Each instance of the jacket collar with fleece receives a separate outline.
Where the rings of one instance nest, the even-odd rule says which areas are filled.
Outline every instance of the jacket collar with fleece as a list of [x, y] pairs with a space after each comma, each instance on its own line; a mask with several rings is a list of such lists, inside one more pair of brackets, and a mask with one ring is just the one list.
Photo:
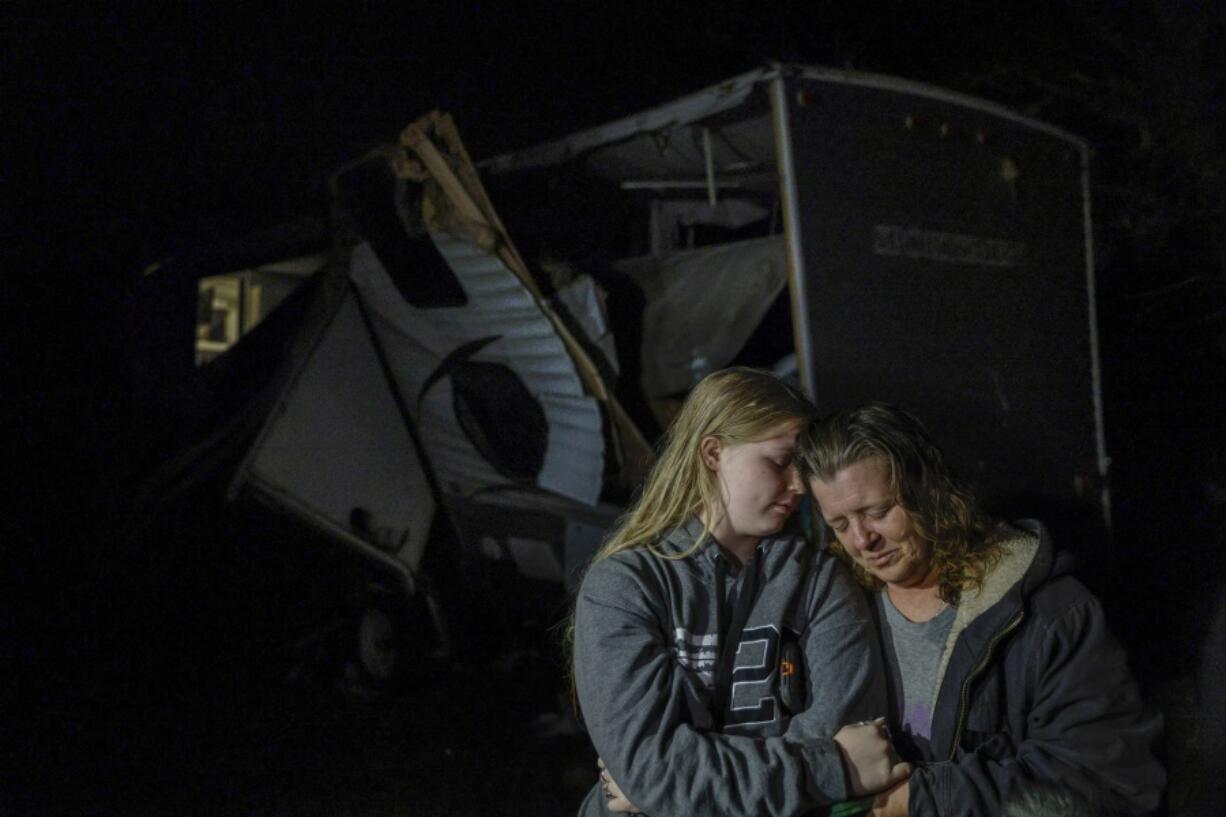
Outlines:
[[[981, 590], [963, 592], [939, 663], [936, 681], [936, 712], [956, 712], [960, 705], [961, 687], [967, 676], [986, 659], [996, 637], [1022, 613], [1026, 598], [1038, 588], [1069, 569], [1068, 561], [1058, 558], [1044, 525], [1034, 520], [1021, 520], [1013, 524], [1001, 524], [1004, 555], [986, 578]], [[935, 720], [932, 737], [934, 749], [950, 736], [937, 734], [945, 730]]]

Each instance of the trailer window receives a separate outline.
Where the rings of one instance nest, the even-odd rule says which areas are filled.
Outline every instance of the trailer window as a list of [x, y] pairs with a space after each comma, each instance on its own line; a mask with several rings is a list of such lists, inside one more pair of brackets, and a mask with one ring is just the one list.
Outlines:
[[505, 476], [518, 479], [534, 479], [543, 467], [548, 440], [548, 424], [543, 408], [514, 371], [500, 363], [469, 360], [458, 365], [451, 374], [453, 393], [453, 409], [458, 422], [467, 437], [486, 460]]
[[198, 289], [195, 342], [195, 361], [197, 366], [207, 363], [225, 352], [254, 329], [309, 277], [321, 269], [327, 260], [324, 256], [306, 256], [200, 279]]

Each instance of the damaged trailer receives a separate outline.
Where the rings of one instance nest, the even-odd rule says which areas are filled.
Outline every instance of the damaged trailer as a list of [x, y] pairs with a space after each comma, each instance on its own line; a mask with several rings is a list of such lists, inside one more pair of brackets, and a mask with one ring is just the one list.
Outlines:
[[480, 164], [520, 250], [549, 259], [555, 246], [575, 247], [578, 265], [614, 292], [631, 279], [643, 292], [642, 335], [618, 346], [642, 355], [639, 385], [648, 403], [676, 400], [704, 372], [739, 362], [793, 372], [823, 412], [881, 399], [912, 409], [948, 447], [950, 456], [1003, 510], [1032, 501], [1069, 508], [1107, 524], [1109, 511], [1096, 326], [1088, 147], [1084, 140], [999, 105], [898, 78], [814, 67], [776, 66], [742, 76], [643, 114]]
[[[231, 483], [230, 495], [253, 494], [307, 521], [391, 570], [397, 592], [420, 593], [423, 557], [438, 515], [471, 562], [507, 566], [524, 579], [569, 588], [642, 479], [655, 441], [695, 382], [710, 371], [737, 364], [765, 367], [797, 380], [824, 412], [876, 399], [899, 403], [923, 417], [953, 459], [1002, 511], [1058, 509], [1105, 525], [1109, 508], [1097, 358], [1086, 143], [1071, 135], [991, 103], [891, 77], [776, 64], [634, 116], [474, 165], [449, 117], [434, 113], [408, 126], [396, 144], [356, 160], [333, 176], [336, 248], [318, 291], [321, 306], [288, 365], [279, 397]], [[380, 614], [364, 619], [364, 665], [378, 675], [397, 623]]]

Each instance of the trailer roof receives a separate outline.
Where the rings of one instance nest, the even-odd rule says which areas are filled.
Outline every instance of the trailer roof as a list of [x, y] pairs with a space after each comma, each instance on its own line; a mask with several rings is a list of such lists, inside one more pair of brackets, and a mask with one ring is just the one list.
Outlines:
[[667, 103], [633, 115], [518, 151], [503, 154], [478, 163], [479, 168], [496, 174], [555, 165], [593, 149], [641, 135], [681, 127], [739, 107], [745, 103], [755, 86], [782, 76], [797, 76], [812, 80], [886, 90], [940, 101], [980, 111], [1069, 142], [1083, 150], [1087, 147], [1085, 140], [1069, 132], [1037, 119], [1020, 114], [1005, 105], [920, 82], [879, 74], [852, 70], [790, 64], [773, 64], [737, 76]]

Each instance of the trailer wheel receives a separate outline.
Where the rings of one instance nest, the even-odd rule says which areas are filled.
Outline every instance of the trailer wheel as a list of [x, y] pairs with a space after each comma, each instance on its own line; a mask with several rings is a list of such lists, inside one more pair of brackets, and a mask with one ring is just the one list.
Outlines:
[[357, 621], [356, 642], [358, 664], [367, 681], [380, 688], [389, 688], [395, 685], [403, 675], [409, 658], [404, 616], [393, 604], [372, 603], [363, 610]]

